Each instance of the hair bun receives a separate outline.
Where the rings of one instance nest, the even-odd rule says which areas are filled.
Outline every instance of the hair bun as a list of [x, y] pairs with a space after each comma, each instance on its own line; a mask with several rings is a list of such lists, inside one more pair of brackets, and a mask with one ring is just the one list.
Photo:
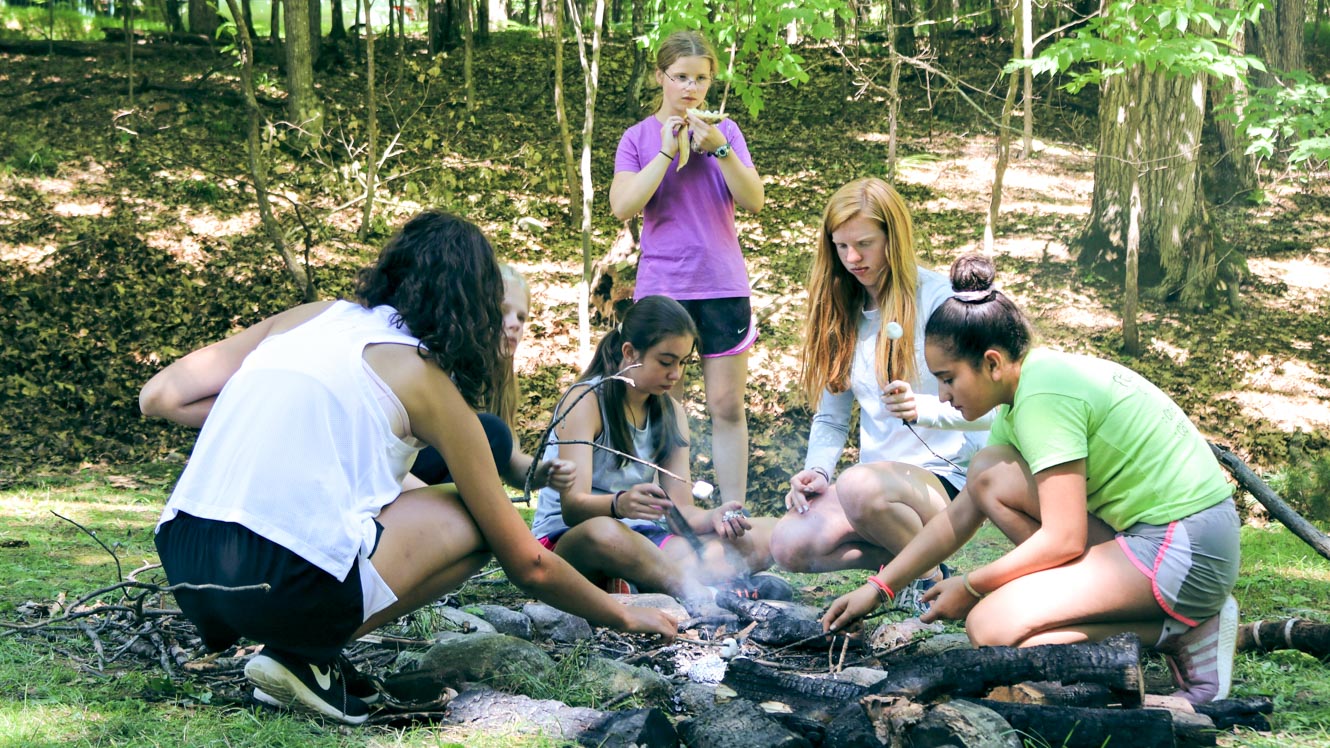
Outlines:
[[964, 293], [977, 295], [986, 295], [992, 288], [996, 272], [995, 266], [990, 258], [979, 254], [968, 254], [957, 258], [953, 263], [950, 270], [950, 279], [953, 291], [959, 294]]

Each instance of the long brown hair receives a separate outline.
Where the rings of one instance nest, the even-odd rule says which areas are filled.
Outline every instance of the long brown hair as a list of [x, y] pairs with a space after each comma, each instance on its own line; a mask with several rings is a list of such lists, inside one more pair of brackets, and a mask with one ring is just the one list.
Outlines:
[[[876, 222], [886, 235], [886, 271], [874, 293], [884, 326], [877, 336], [876, 371], [879, 384], [885, 385], [888, 372], [905, 381], [916, 382], [915, 356], [916, 302], [918, 271], [911, 216], [903, 198], [888, 184], [879, 178], [863, 178], [844, 185], [831, 197], [825, 209], [816, 253], [810, 272], [808, 309], [800, 386], [809, 403], [816, 406], [824, 389], [838, 394], [849, 387], [859, 319], [870, 292], [842, 265], [830, 235], [846, 222], [859, 216]], [[905, 335], [889, 347], [885, 327], [891, 320], [900, 324]]]
[[[683, 57], [704, 57], [710, 62], [714, 86], [714, 78], [719, 70], [719, 64], [717, 56], [711, 45], [701, 33], [693, 30], [680, 30], [672, 33], [662, 41], [657, 51], [656, 62], [656, 70], [663, 75], [674, 62]], [[663, 103], [663, 93], [658, 91], [652, 105], [652, 110], [658, 110]]]

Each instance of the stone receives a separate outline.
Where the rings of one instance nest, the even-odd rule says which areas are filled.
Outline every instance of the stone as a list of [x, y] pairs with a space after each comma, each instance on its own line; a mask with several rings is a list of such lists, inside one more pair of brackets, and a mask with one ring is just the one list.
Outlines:
[[559, 643], [572, 644], [591, 637], [593, 633], [591, 626], [585, 619], [565, 612], [543, 603], [531, 602], [524, 604], [521, 612], [532, 621], [534, 637], [550, 640]]
[[497, 632], [530, 641], [533, 636], [533, 629], [531, 619], [522, 613], [503, 606], [487, 604], [467, 607], [468, 611], [473, 608], [480, 611], [476, 614], [493, 626]]

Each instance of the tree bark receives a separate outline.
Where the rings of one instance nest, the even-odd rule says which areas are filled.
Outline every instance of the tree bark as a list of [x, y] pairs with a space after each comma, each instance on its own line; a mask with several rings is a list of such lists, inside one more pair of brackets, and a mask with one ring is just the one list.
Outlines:
[[570, 127], [567, 117], [564, 92], [563, 7], [563, 0], [555, 0], [553, 19], [554, 68], [553, 75], [555, 113], [560, 135], [560, 143], [570, 204], [569, 218], [572, 225], [580, 226], [581, 220], [579, 204], [574, 196], [578, 193], [577, 172], [572, 151]]
[[1298, 537], [1311, 546], [1324, 558], [1330, 559], [1330, 538], [1306, 520], [1284, 501], [1239, 458], [1227, 449], [1211, 443], [1210, 447], [1218, 460], [1233, 476], [1238, 485], [1259, 501], [1269, 513], [1287, 527]]
[[1270, 87], [1280, 84], [1276, 73], [1305, 70], [1304, 36], [1307, 17], [1306, 12], [1306, 0], [1271, 0], [1261, 15], [1257, 24], [1248, 24], [1246, 28], [1246, 48], [1248, 52], [1261, 58], [1269, 68], [1265, 71], [1254, 70], [1252, 83], [1257, 87]]
[[270, 5], [270, 34], [269, 39], [271, 44], [275, 47], [281, 44], [280, 27], [281, 29], [282, 8], [283, 0], [273, 0]]
[[378, 128], [377, 119], [377, 104], [375, 82], [374, 33], [372, 27], [372, 14], [373, 0], [364, 0], [364, 26], [366, 57], [366, 97], [367, 143], [365, 162], [365, 197], [360, 228], [358, 234], [360, 241], [366, 241], [371, 225], [376, 187], [378, 160], [377, 147]]
[[906, 57], [915, 57], [917, 53], [917, 48], [914, 25], [914, 13], [913, 0], [890, 0], [890, 7], [889, 11], [894, 29], [891, 33], [896, 53]]
[[474, 0], [461, 0], [461, 9], [464, 52], [463, 56], [464, 88], [467, 111], [474, 111], [477, 105], [476, 101], [473, 68], [474, 26], [473, 16]]
[[[983, 250], [985, 254], [992, 254], [996, 228], [1000, 214], [1003, 184], [1009, 161], [1012, 135], [1010, 125], [1017, 93], [1018, 81], [1017, 75], [1014, 71], [1009, 77], [1008, 87], [1000, 120], [998, 135], [998, 150], [989, 208], [984, 231]], [[1019, 8], [1028, 10], [1025, 0], [1017, 0]], [[1013, 44], [1014, 47], [1020, 43], [1019, 37]]]
[[[1215, 78], [1209, 89], [1209, 108], [1206, 122], [1214, 137], [1219, 157], [1206, 175], [1210, 193], [1217, 202], [1227, 202], [1258, 189], [1256, 157], [1245, 153], [1249, 141], [1239, 136], [1236, 121], [1231, 121], [1229, 117], [1240, 118], [1248, 95], [1248, 82], [1240, 78]], [[1246, 30], [1237, 36], [1235, 54], [1240, 54], [1246, 47]], [[1229, 97], [1233, 99], [1233, 109], [1227, 109]], [[1224, 5], [1233, 5], [1235, 0], [1225, 0]]]
[[321, 54], [322, 25], [321, 18], [321, 0], [304, 0], [307, 4], [307, 9], [309, 28], [309, 58], [311, 67], [318, 62]]
[[323, 109], [314, 89], [309, 18], [309, 7], [318, 0], [284, 0], [286, 7], [284, 28], [286, 37], [286, 72], [288, 95], [288, 116], [301, 147], [317, 147], [322, 137]]
[[[272, 212], [266, 185], [266, 168], [261, 157], [260, 129], [262, 115], [256, 98], [253, 77], [253, 44], [246, 28], [241, 23], [237, 28], [241, 54], [241, 82], [248, 114], [247, 143], [248, 166], [255, 191], [262, 226], [286, 265], [305, 302], [313, 302], [316, 297], [312, 279], [305, 268], [291, 251], [284, 240], [280, 225]], [[239, 17], [240, 11], [236, 0], [226, 0], [233, 15]]]
[[624, 106], [625, 110], [635, 114], [640, 111], [642, 99], [642, 91], [647, 75], [648, 64], [647, 57], [647, 49], [638, 42], [644, 33], [645, 0], [632, 0], [632, 35], [633, 65], [625, 95]]
[[[340, 41], [346, 37], [346, 33], [344, 15], [343, 0], [331, 0], [331, 25], [329, 33], [329, 38], [334, 41]], [[370, 26], [368, 18], [366, 21], [366, 27]], [[392, 17], [390, 7], [390, 22]], [[391, 21], [389, 27], [391, 32]]]
[[[592, 205], [594, 197], [591, 156], [595, 117], [595, 107], [598, 91], [602, 31], [606, 0], [594, 0], [590, 47], [588, 51], [580, 14], [574, 17], [580, 61], [584, 75], [585, 103], [582, 137], [581, 172], [580, 178], [582, 198], [579, 212], [582, 238], [583, 270], [579, 290], [579, 317], [581, 361], [589, 361], [591, 352], [589, 294], [594, 258], [592, 243]], [[687, 522], [682, 522], [676, 533], [686, 530]], [[687, 537], [691, 532], [682, 532]]]
[[1205, 76], [1168, 76], [1163, 71], [1148, 72], [1140, 64], [1105, 80], [1101, 88], [1098, 153], [1090, 221], [1078, 240], [1081, 264], [1121, 278], [1124, 271], [1133, 190], [1140, 189], [1140, 271], [1143, 285], [1156, 287], [1161, 297], [1176, 298], [1193, 307], [1202, 307], [1215, 287], [1217, 260], [1199, 181], [1200, 138], [1206, 88]]
[[[219, 17], [215, 5], [207, 0], [189, 0], [188, 8], [189, 30], [192, 33], [202, 34], [210, 37], [214, 36], [219, 25]], [[237, 17], [243, 17], [239, 13], [237, 8]]]

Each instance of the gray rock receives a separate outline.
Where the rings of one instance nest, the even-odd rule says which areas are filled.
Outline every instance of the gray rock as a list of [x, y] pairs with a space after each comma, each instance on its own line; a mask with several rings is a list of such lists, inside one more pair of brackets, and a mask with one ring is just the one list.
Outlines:
[[457, 633], [462, 634], [491, 633], [498, 633], [496, 627], [481, 617], [465, 610], [446, 606], [434, 606], [431, 610], [436, 617], [435, 621], [436, 633], [435, 639], [446, 638], [447, 634]]
[[691, 682], [684, 684], [677, 692], [677, 697], [684, 710], [690, 713], [698, 713], [716, 704], [716, 684]]
[[536, 646], [522, 639], [495, 633], [479, 633], [468, 635], [450, 634], [429, 648], [412, 669], [401, 671], [384, 679], [386, 688], [397, 700], [408, 702], [426, 702], [437, 698], [445, 687], [457, 687], [466, 682], [489, 682], [509, 690], [522, 691], [523, 685], [546, 679], [555, 666], [553, 660]]
[[844, 681], [867, 687], [872, 685], [887, 677], [887, 672], [880, 669], [864, 667], [848, 667], [830, 676], [833, 680]]
[[522, 613], [502, 606], [486, 604], [477, 606], [469, 606], [479, 610], [479, 616], [492, 625], [497, 632], [527, 640], [532, 640], [533, 630], [531, 619]]
[[530, 602], [523, 605], [522, 612], [532, 621], [534, 636], [560, 643], [572, 644], [591, 637], [593, 633], [591, 626], [585, 619], [566, 613], [546, 604], [537, 602]]
[[630, 665], [614, 660], [601, 657], [594, 657], [589, 659], [580, 676], [582, 680], [602, 693], [606, 700], [618, 702], [619, 697], [636, 696], [648, 702], [657, 703], [664, 702], [670, 695], [671, 685], [670, 681], [658, 673], [646, 668]]

